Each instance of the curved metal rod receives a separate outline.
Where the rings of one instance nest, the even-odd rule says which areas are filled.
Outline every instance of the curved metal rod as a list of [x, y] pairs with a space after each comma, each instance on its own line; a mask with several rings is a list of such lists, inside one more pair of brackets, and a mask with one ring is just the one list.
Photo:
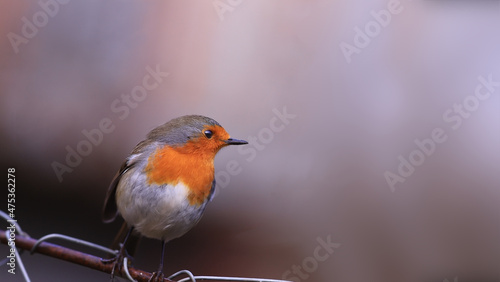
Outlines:
[[126, 276], [129, 281], [136, 282], [138, 281], [134, 279], [133, 279], [129, 272], [128, 267], [128, 258], [125, 256], [123, 259], [124, 271]]
[[[21, 259], [20, 253], [18, 252], [17, 248], [14, 248], [16, 257], [17, 263], [26, 282], [31, 282], [31, 281], [27, 272]], [[6, 235], [7, 238], [9, 238], [10, 234], [10, 230], [7, 230]]]
[[[247, 282], [290, 282], [292, 281], [280, 280], [270, 279], [252, 278], [234, 277], [230, 277], [210, 276], [194, 276], [193, 279], [196, 279], [193, 281], [201, 280], [210, 281], [208, 280], [217, 281], [228, 281]], [[189, 278], [185, 278], [178, 281], [179, 282], [185, 282], [192, 278]]]
[[22, 230], [20, 226], [17, 222], [17, 220], [13, 220], [9, 215], [4, 212], [0, 210], [0, 217], [4, 218], [7, 221], [14, 224], [16, 228], [16, 231], [20, 234], [24, 236], [29, 237], [29, 235], [23, 231]]
[[[192, 273], [190, 271], [186, 270], [182, 270], [175, 273], [167, 278], [173, 280], [173, 278], [182, 274], [185, 274], [189, 277], [184, 278], [178, 281], [189, 281], [196, 282], [196, 280]], [[186, 280], [187, 279], [189, 280]]]
[[[20, 254], [20, 253], [17, 248], [14, 248], [15, 258], [16, 262], [20, 269], [22, 274], [25, 281], [29, 282], [31, 281], [22, 261]], [[0, 217], [4, 218], [8, 223], [14, 224], [15, 228], [15, 229], [20, 235], [29, 237], [28, 233], [23, 232], [20, 226], [17, 222], [17, 221], [12, 219], [9, 215], [4, 212], [0, 210]], [[6, 264], [9, 260], [9, 258], [6, 258], [1, 261], [0, 262], [0, 266]], [[6, 238], [10, 238], [10, 233], [12, 232], [8, 229], [7, 231], [6, 229]], [[14, 245], [15, 247], [15, 242]]]
[[33, 254], [39, 244], [50, 239], [56, 238], [57, 239], [62, 239], [71, 242], [75, 243], [89, 247], [114, 255], [117, 255], [117, 251], [101, 246], [97, 244], [93, 243], [83, 240], [75, 238], [65, 235], [54, 233], [55, 234], [51, 234], [44, 236], [36, 241], [36, 242], [30, 251], [32, 255]]

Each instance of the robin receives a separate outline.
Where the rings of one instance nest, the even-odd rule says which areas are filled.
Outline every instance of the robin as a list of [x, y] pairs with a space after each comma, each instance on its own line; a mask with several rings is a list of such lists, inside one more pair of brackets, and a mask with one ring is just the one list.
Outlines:
[[121, 269], [122, 260], [127, 254], [125, 247], [127, 240], [134, 230], [145, 237], [161, 240], [162, 245], [160, 266], [150, 279], [163, 281], [163, 263], [165, 243], [183, 235], [198, 223], [208, 203], [213, 197], [215, 187], [214, 168], [214, 157], [221, 148], [231, 145], [241, 145], [249, 143], [243, 140], [233, 139], [219, 123], [208, 117], [197, 115], [188, 115], [173, 119], [166, 123], [153, 129], [142, 142], [135, 147], [111, 183], [105, 199], [103, 211], [103, 221], [107, 223], [112, 221], [120, 214], [129, 228], [117, 257], [107, 261], [114, 261], [112, 276], [116, 268]]

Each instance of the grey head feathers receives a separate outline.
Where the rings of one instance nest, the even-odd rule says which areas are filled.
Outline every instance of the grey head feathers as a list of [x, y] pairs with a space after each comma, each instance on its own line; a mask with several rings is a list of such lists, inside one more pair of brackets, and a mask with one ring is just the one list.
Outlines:
[[139, 143], [132, 152], [132, 154], [142, 153], [146, 147], [154, 143], [157, 143], [165, 145], [173, 146], [186, 143], [190, 139], [200, 136], [204, 127], [208, 125], [214, 125], [221, 126], [218, 122], [211, 118], [199, 115], [186, 115], [171, 120], [155, 128], [148, 133], [147, 138]]
[[208, 125], [216, 125], [221, 126], [218, 122], [210, 118], [204, 116], [198, 115], [186, 115], [173, 119], [166, 123], [153, 129], [148, 135], [148, 139], [152, 139], [168, 145], [173, 145], [182, 144], [186, 143], [189, 139], [198, 137], [202, 132], [203, 128]]

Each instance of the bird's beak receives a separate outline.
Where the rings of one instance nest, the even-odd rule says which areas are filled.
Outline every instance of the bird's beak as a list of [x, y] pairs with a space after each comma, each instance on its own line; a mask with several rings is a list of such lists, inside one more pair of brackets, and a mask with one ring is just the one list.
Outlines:
[[230, 138], [224, 141], [227, 145], [241, 145], [248, 144], [248, 142], [244, 140], [234, 139], [235, 138]]

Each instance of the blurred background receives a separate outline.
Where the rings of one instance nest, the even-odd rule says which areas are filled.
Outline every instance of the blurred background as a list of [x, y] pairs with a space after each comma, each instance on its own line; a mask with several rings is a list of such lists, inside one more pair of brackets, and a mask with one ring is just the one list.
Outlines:
[[[165, 274], [187, 269], [198, 275], [248, 276], [301, 281], [442, 281], [458, 277], [458, 281], [500, 280], [498, 265], [500, 258], [500, 85], [482, 86], [478, 77], [500, 82], [500, 4], [496, 1], [349, 1], [251, 0], [169, 1], [0, 1], [0, 98], [1, 164], [5, 178], [9, 167], [16, 168], [16, 218], [25, 231], [36, 239], [49, 233], [60, 233], [108, 246], [122, 223], [102, 224], [101, 209], [109, 183], [129, 152], [152, 128], [183, 114], [206, 114], [221, 123], [233, 137], [252, 140], [246, 148], [225, 148], [215, 160], [219, 191], [199, 224], [187, 234], [167, 244]], [[41, 255], [22, 255], [32, 281], [109, 281], [109, 275]], [[143, 239], [133, 265], [154, 272], [159, 260], [160, 242]], [[414, 141], [431, 139], [436, 128], [443, 130], [446, 139], [428, 155], [411, 152], [420, 150]], [[83, 132], [95, 132], [103, 121], [113, 129], [91, 144]], [[410, 176], [400, 177], [397, 168], [410, 159], [419, 164]], [[1, 281], [23, 281], [21, 274], [11, 275], [4, 266], [0, 268]], [[7, 184], [1, 194], [0, 210], [7, 210]], [[481, 101], [473, 96], [479, 86], [482, 94], [492, 93]], [[153, 77], [146, 92], [140, 90], [147, 76]], [[229, 174], [227, 164], [238, 164], [237, 173]], [[85, 154], [68, 159], [68, 154], [78, 149]], [[0, 251], [5, 257], [9, 250], [2, 243]], [[341, 244], [334, 249], [323, 246], [330, 243]]]

